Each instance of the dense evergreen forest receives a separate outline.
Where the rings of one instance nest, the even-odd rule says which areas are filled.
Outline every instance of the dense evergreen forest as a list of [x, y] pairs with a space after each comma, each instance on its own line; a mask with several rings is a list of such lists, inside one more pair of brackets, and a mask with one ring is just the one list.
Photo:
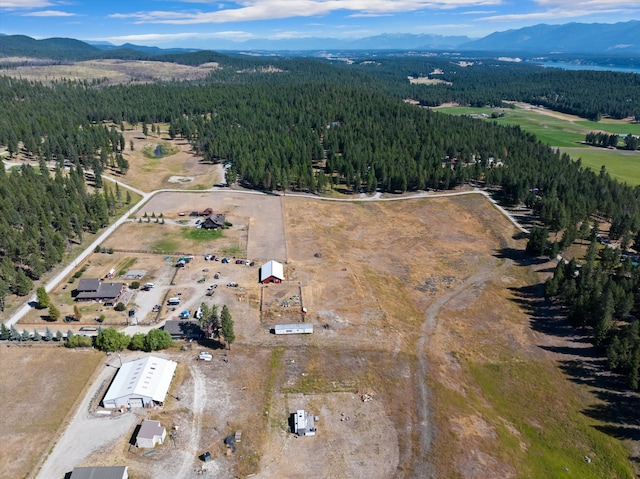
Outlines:
[[[0, 77], [0, 144], [7, 146], [11, 156], [21, 150], [41, 160], [40, 172], [26, 166], [20, 173], [2, 172], [0, 179], [0, 256], [0, 299], [8, 293], [27, 294], [33, 280], [60, 261], [68, 242], [80, 240], [83, 233], [104, 227], [120, 196], [102, 185], [100, 174], [109, 165], [126, 174], [128, 166], [124, 156], [123, 124], [169, 123], [169, 136], [186, 138], [206, 162], [230, 161], [229, 178], [254, 189], [320, 192], [337, 186], [349, 192], [371, 191], [398, 192], [451, 188], [472, 180], [495, 190], [504, 204], [527, 204], [538, 214], [544, 227], [533, 231], [528, 249], [534, 254], [555, 254], [572, 244], [595, 214], [612, 221], [611, 237], [629, 246], [640, 230], [640, 190], [613, 181], [604, 169], [596, 173], [545, 145], [518, 127], [505, 127], [473, 119], [440, 114], [402, 101], [409, 98], [428, 106], [451, 100], [472, 105], [502, 105], [503, 100], [527, 101], [591, 118], [639, 116], [640, 75], [599, 72], [568, 72], [486, 60], [462, 67], [458, 59], [389, 57], [343, 64], [311, 59], [228, 59], [208, 51], [171, 57], [184, 62], [227, 61], [207, 79], [193, 83], [107, 86], [98, 82], [63, 81], [45, 84]], [[597, 276], [604, 286], [588, 289], [590, 301], [600, 301], [610, 292], [617, 300], [625, 290], [625, 308], [618, 308], [602, 334], [597, 326], [607, 311], [591, 308], [580, 324], [592, 328], [596, 344], [634, 344], [634, 327], [618, 327], [638, 310], [638, 269], [613, 261], [607, 284], [595, 266], [582, 271], [575, 283]], [[444, 82], [433, 85], [409, 84], [407, 77], [434, 77]], [[88, 193], [83, 180], [87, 168], [96, 174], [95, 193]], [[54, 159], [59, 163], [55, 175], [50, 175], [43, 162]], [[560, 233], [561, 240], [547, 244], [547, 231]], [[73, 166], [67, 176], [61, 172], [65, 164]], [[627, 369], [620, 358], [611, 365]], [[574, 273], [564, 269], [565, 278], [575, 278]], [[565, 293], [567, 304], [575, 297]], [[616, 345], [617, 358], [624, 356]]]
[[46, 271], [61, 262], [69, 242], [80, 242], [86, 232], [94, 233], [108, 224], [110, 214], [114, 212], [118, 203], [123, 202], [119, 188], [105, 188], [89, 192], [85, 183], [83, 170], [79, 167], [71, 169], [65, 175], [59, 167], [52, 176], [42, 161], [39, 171], [28, 165], [23, 165], [18, 173], [8, 173], [4, 168], [4, 162], [0, 164], [0, 310], [4, 310], [4, 302], [7, 294], [28, 295], [33, 287], [32, 280], [37, 280]]

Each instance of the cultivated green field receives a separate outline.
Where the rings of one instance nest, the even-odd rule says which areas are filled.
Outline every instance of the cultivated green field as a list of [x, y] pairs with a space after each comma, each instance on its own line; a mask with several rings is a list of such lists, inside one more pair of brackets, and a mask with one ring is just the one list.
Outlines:
[[[568, 153], [574, 159], [581, 158], [583, 166], [588, 167], [595, 171], [599, 171], [604, 164], [611, 176], [631, 185], [640, 185], [640, 151], [632, 152], [590, 147], [582, 143], [587, 133], [594, 131], [602, 131], [611, 133], [640, 135], [640, 124], [634, 124], [627, 121], [607, 119], [598, 122], [594, 122], [570, 115], [560, 114], [561, 118], [547, 114], [540, 110], [516, 107], [515, 109], [458, 107], [445, 107], [437, 109], [441, 112], [458, 115], [488, 115], [487, 121], [493, 121], [498, 124], [509, 125], [518, 125], [525, 131], [532, 133], [541, 141]], [[504, 118], [490, 118], [491, 114], [504, 112]]]

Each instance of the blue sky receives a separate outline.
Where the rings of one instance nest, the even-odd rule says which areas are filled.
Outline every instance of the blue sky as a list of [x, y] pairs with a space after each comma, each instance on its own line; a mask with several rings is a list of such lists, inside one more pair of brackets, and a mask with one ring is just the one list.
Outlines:
[[612, 23], [640, 18], [640, 0], [237, 0], [0, 0], [0, 33], [23, 34], [36, 38], [67, 37], [93, 41], [108, 41], [118, 45], [126, 42], [163, 47], [189, 47], [206, 48], [215, 44], [216, 39], [239, 41], [259, 38], [291, 39], [293, 45], [297, 37], [359, 38], [385, 33], [418, 33], [480, 37], [495, 31], [500, 31], [543, 23], [553, 24], [574, 22], [591, 23]]

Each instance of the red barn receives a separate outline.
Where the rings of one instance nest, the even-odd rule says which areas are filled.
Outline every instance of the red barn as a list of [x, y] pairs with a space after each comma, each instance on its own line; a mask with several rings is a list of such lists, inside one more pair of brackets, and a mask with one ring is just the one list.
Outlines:
[[260, 269], [260, 282], [264, 284], [271, 283], [281, 283], [284, 279], [284, 272], [283, 265], [273, 260], [271, 260], [263, 265]]

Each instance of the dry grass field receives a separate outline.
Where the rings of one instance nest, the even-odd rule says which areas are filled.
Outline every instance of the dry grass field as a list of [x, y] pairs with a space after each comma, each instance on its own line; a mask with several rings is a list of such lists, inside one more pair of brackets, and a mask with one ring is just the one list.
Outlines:
[[53, 445], [61, 427], [90, 382], [93, 374], [103, 355], [94, 350], [76, 351], [50, 345], [35, 345], [31, 347], [21, 347], [0, 345], [0, 360], [4, 366], [0, 378], [0, 402], [3, 406], [2, 425], [0, 436], [2, 444], [0, 478], [13, 479], [26, 477], [34, 468]]
[[[213, 263], [199, 259], [177, 277], [191, 304], [203, 301], [228, 305], [234, 319], [237, 339], [227, 357], [215, 349], [213, 363], [196, 362], [197, 351], [212, 344], [194, 345], [194, 350], [168, 352], [182, 365], [165, 410], [151, 414], [180, 429], [176, 445], [169, 440], [150, 457], [129, 449], [129, 436], [87, 458], [85, 464], [106, 464], [126, 460], [136, 478], [197, 477], [201, 465], [222, 479], [253, 474], [260, 478], [303, 477], [307, 465], [320, 477], [417, 477], [557, 477], [565, 467], [585, 478], [622, 478], [631, 473], [626, 451], [619, 442], [599, 430], [601, 423], [581, 413], [597, 403], [586, 387], [573, 384], [556, 364], [572, 346], [570, 338], [559, 338], [534, 331], [526, 291], [539, 281], [519, 252], [523, 247], [514, 227], [481, 195], [386, 202], [341, 203], [294, 197], [275, 197], [225, 193], [222, 202], [239, 217], [252, 219], [246, 244], [286, 242], [288, 284], [267, 293], [267, 302], [274, 308], [272, 320], [261, 321], [257, 270], [242, 265]], [[315, 326], [312, 336], [274, 336], [268, 330], [287, 316], [278, 317], [281, 300], [294, 297], [300, 286], [308, 320]], [[295, 439], [288, 431], [288, 414], [301, 407], [319, 416], [317, 436]], [[130, 223], [120, 233], [130, 248], [145, 247], [158, 239], [159, 224], [141, 234], [134, 233], [139, 224]], [[208, 264], [222, 271], [223, 279], [213, 298], [204, 297], [204, 284], [198, 290], [197, 279]], [[131, 267], [145, 269], [164, 286], [163, 255], [141, 255]], [[90, 261], [96, 273], [109, 266], [102, 261], [129, 265], [130, 254], [96, 255]], [[234, 455], [226, 456], [221, 440], [236, 429], [243, 429], [243, 441]], [[194, 197], [188, 193], [162, 194], [159, 203], [181, 208]], [[258, 214], [265, 206], [283, 213], [284, 237], [271, 217]], [[209, 450], [215, 458], [210, 464], [199, 463], [197, 455]], [[238, 281], [243, 288], [224, 288], [226, 281]], [[583, 456], [598, 458], [587, 465]], [[364, 392], [373, 399], [362, 401]]]
[[100, 59], [57, 65], [44, 65], [20, 66], [5, 70], [6, 75], [27, 80], [45, 82], [66, 79], [72, 79], [91, 82], [95, 80], [111, 84], [149, 83], [159, 81], [178, 81], [204, 79], [210, 72], [219, 68], [217, 63], [208, 63], [195, 67], [167, 62], [132, 60]]
[[[143, 191], [152, 191], [160, 189], [182, 189], [199, 190], [209, 189], [215, 184], [224, 181], [219, 165], [214, 165], [202, 163], [200, 158], [193, 155], [189, 143], [181, 139], [170, 140], [167, 133], [168, 125], [164, 124], [156, 124], [158, 132], [152, 133], [149, 125], [149, 136], [143, 136], [140, 124], [135, 129], [127, 124], [123, 133], [126, 143], [126, 147], [122, 154], [130, 164], [130, 168], [123, 179], [126, 183]], [[161, 157], [150, 157], [144, 154], [145, 149], [153, 151], [156, 145], [167, 142], [177, 152]], [[132, 142], [134, 150], [130, 149]]]

